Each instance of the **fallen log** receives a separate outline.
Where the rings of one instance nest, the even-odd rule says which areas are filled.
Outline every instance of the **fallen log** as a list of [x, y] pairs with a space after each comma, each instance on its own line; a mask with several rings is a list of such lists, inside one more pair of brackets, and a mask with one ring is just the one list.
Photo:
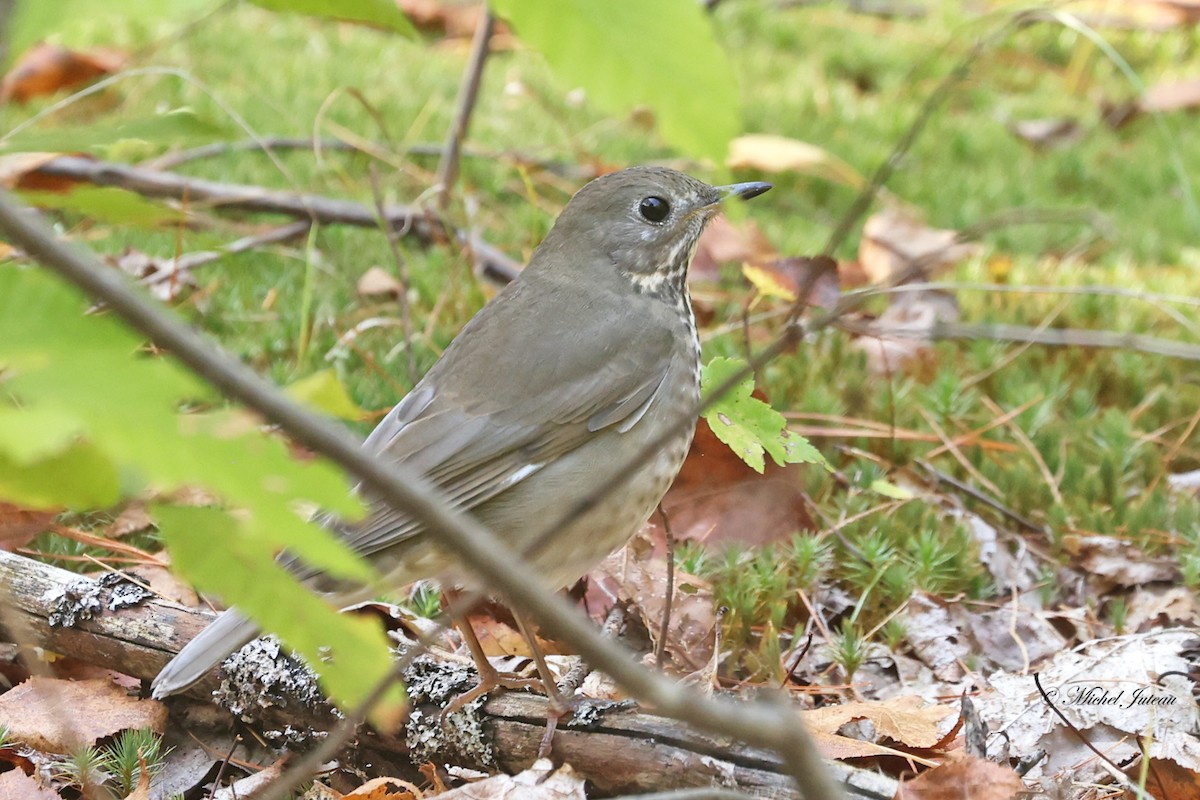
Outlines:
[[[149, 681], [181, 646], [211, 621], [213, 614], [119, 588], [120, 581], [100, 581], [0, 550], [0, 586], [7, 596], [0, 605], [0, 636], [6, 641], [67, 654], [80, 661]], [[730, 739], [697, 732], [671, 719], [624, 707], [613, 710], [602, 707], [560, 725], [554, 737], [553, 758], [569, 763], [594, 786], [595, 796], [697, 787], [723, 787], [766, 798], [800, 798], [777, 755]], [[502, 693], [479, 704], [449, 735], [439, 720], [444, 698], [431, 698], [416, 691], [421, 678], [406, 672], [415, 703], [403, 737], [362, 732], [354, 746], [363, 750], [348, 758], [384, 770], [398, 761], [446, 763], [472, 770], [518, 772], [534, 762], [546, 725], [547, 701], [543, 696], [524, 693]], [[307, 730], [333, 721], [328, 709], [277, 705], [255, 723], [272, 729]], [[886, 800], [894, 795], [896, 782], [884, 775], [832, 764], [853, 797]], [[207, 696], [219, 684], [214, 675], [192, 690], [189, 697], [170, 701], [174, 719], [187, 718], [186, 705], [211, 702]], [[442, 662], [426, 653], [413, 668], [462, 671], [460, 662]], [[413, 742], [423, 742], [417, 753]], [[436, 683], [447, 684], [442, 674]]]

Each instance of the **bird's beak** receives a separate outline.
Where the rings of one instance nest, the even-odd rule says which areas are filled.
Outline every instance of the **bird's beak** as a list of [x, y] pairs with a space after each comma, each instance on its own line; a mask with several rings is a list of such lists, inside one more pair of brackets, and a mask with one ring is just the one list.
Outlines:
[[765, 182], [746, 182], [715, 187], [719, 195], [719, 203], [731, 198], [736, 197], [746, 200], [759, 196], [772, 188], [773, 184]]

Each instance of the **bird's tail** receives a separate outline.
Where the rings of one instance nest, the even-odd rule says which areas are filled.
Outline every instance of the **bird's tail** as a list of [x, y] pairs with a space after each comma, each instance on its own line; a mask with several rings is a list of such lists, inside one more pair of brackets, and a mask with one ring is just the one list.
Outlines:
[[184, 647], [160, 672], [152, 683], [152, 697], [159, 699], [181, 692], [198, 681], [210, 670], [219, 664], [232, 653], [258, 635], [259, 629], [254, 623], [232, 608], [220, 615]]

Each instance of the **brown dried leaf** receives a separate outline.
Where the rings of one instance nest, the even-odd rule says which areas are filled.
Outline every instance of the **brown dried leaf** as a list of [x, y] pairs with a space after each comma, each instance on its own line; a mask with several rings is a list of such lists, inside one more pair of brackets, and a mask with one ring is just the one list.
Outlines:
[[[1189, 770], [1171, 761], [1159, 759], [1150, 759], [1148, 778], [1145, 785], [1146, 792], [1158, 800], [1200, 800], [1200, 774]], [[1140, 782], [1140, 765], [1130, 770], [1129, 778], [1136, 782]]]
[[178, 269], [178, 261], [174, 258], [160, 258], [127, 247], [119, 256], [104, 256], [107, 262], [146, 284], [151, 294], [164, 303], [174, 302], [186, 290], [197, 288], [198, 284], [190, 270]]
[[905, 639], [918, 659], [932, 670], [935, 676], [941, 680], [951, 682], [960, 680], [965, 676], [963, 661], [970, 654], [969, 637], [964, 633], [960, 620], [951, 618], [946, 606], [937, 599], [922, 593], [912, 597], [901, 620], [905, 631]]
[[1152, 629], [1174, 627], [1187, 627], [1200, 628], [1200, 601], [1193, 590], [1185, 586], [1160, 584], [1136, 588], [1130, 592], [1126, 600], [1127, 610], [1125, 625], [1127, 630], [1135, 632], [1146, 632]]
[[123, 509], [113, 521], [107, 526], [106, 533], [108, 537], [116, 539], [134, 534], [148, 531], [155, 527], [155, 522], [148, 512], [143, 502], [132, 502]]
[[812, 737], [822, 757], [827, 759], [842, 760], [857, 758], [875, 758], [885, 756], [897, 756], [909, 761], [931, 767], [935, 766], [937, 762], [881, 745], [845, 736], [818, 731], [811, 731]]
[[828, 257], [818, 256], [813, 258], [803, 257], [784, 258], [757, 264], [748, 263], [743, 265], [743, 275], [762, 296], [777, 297], [793, 303], [804, 292], [807, 305], [831, 309], [839, 299], [840, 292], [838, 264]]
[[144, 759], [139, 756], [139, 761], [140, 771], [137, 785], [123, 800], [151, 800], [150, 787], [150, 782], [151, 776]]
[[[482, 613], [475, 613], [469, 616], [468, 620], [487, 656], [532, 658], [532, 654], [528, 643], [515, 625], [498, 618], [485, 607]], [[545, 655], [566, 654], [561, 644], [554, 641], [545, 639], [535, 633], [539, 647]]]
[[77, 183], [71, 179], [40, 175], [37, 171], [47, 163], [59, 157], [61, 153], [33, 152], [23, 152], [0, 156], [0, 186], [9, 189], [24, 189], [38, 191], [68, 191]]
[[928, 748], [939, 743], [950, 726], [946, 720], [957, 719], [958, 711], [948, 706], [926, 704], [921, 698], [909, 695], [873, 702], [851, 702], [802, 712], [806, 724], [813, 730], [833, 734], [850, 721], [866, 719], [874, 725], [877, 735], [911, 747]]
[[[605, 559], [589, 576], [594, 590], [605, 593], [609, 597], [630, 602], [654, 641], [658, 640], [666, 599], [666, 568], [664, 555], [657, 553], [647, 538], [637, 537], [625, 547]], [[676, 570], [674, 576], [674, 594], [665, 650], [675, 668], [689, 674], [703, 668], [712, 656], [716, 624], [714, 602], [710, 585], [701, 579]]]
[[0, 549], [12, 550], [23, 546], [51, 526], [59, 513], [54, 510], [30, 510], [8, 503], [0, 502]]
[[57, 753], [73, 752], [100, 739], [128, 729], [146, 728], [162, 733], [165, 727], [167, 712], [165, 705], [155, 700], [139, 700], [106, 679], [71, 681], [35, 676], [0, 696], [0, 724], [8, 728], [11, 738], [38, 750]]
[[[788, 538], [798, 531], [815, 529], [799, 476], [805, 465], [778, 466], [768, 462], [763, 473], [756, 472], [715, 436], [704, 419], [699, 419], [691, 449], [680, 472], [662, 503], [670, 518], [673, 533], [677, 540], [691, 539], [713, 544], [733, 541], [749, 544], [763, 544]], [[651, 522], [657, 524], [657, 517], [652, 517]]]
[[877, 284], [886, 282], [912, 265], [918, 265], [920, 271], [909, 280], [926, 280], [975, 255], [979, 249], [977, 245], [958, 241], [958, 231], [931, 228], [922, 222], [911, 209], [893, 207], [871, 216], [865, 224], [858, 254], [858, 262], [872, 282]]
[[[448, 39], [469, 39], [473, 34], [481, 18], [483, 3], [460, 0], [445, 2], [441, 0], [397, 0], [397, 4], [417, 29], [427, 34], [444, 37]], [[506, 47], [511, 46], [507, 26], [501, 21], [497, 19], [493, 40], [500, 40], [500, 44]], [[497, 50], [497, 42], [493, 41], [489, 47], [493, 50]]]
[[928, 771], [912, 780], [903, 782], [898, 789], [894, 800], [962, 800], [967, 797], [973, 800], [1009, 800], [1026, 789], [1022, 780], [1011, 768], [975, 757], [968, 756], [948, 762]]
[[62, 90], [83, 84], [120, 70], [127, 61], [127, 55], [116, 50], [104, 49], [84, 53], [45, 43], [40, 43], [32, 47], [20, 56], [10, 71], [0, 82], [0, 102], [24, 103], [35, 97], [54, 94]]
[[1107, 584], [1129, 587], [1158, 582], [1176, 582], [1180, 579], [1179, 566], [1174, 560], [1165, 558], [1152, 558], [1130, 543], [1112, 536], [1067, 534], [1063, 539], [1063, 547], [1072, 557], [1072, 565]]
[[420, 800], [423, 796], [417, 787], [407, 781], [396, 778], [381, 777], [370, 780], [348, 793], [341, 796], [343, 800]]
[[402, 284], [389, 272], [377, 266], [372, 266], [361, 276], [356, 286], [356, 292], [361, 297], [382, 297], [399, 298], [403, 290]]
[[1011, 124], [1010, 130], [1021, 139], [1039, 149], [1048, 149], [1074, 143], [1082, 137], [1082, 130], [1077, 121], [1069, 118], [1048, 118], [1017, 121]]
[[879, 374], [890, 374], [932, 356], [930, 334], [937, 323], [957, 321], [959, 314], [957, 303], [953, 296], [941, 291], [929, 291], [899, 293], [873, 326], [880, 332], [876, 335], [863, 335], [855, 340], [854, 346], [866, 353], [870, 369]]
[[773, 261], [778, 254], [770, 242], [751, 219], [735, 224], [723, 216], [718, 216], [705, 229], [700, 239], [689, 273], [689, 279], [716, 281], [720, 276], [720, 268], [723, 264], [744, 262], [759, 263]]
[[860, 190], [867, 184], [865, 178], [846, 162], [816, 145], [782, 136], [766, 134], [747, 134], [731, 141], [726, 164], [733, 169], [756, 169], [768, 172], [794, 172], [819, 178]]
[[61, 800], [61, 796], [51, 789], [41, 786], [35, 778], [28, 776], [19, 769], [13, 769], [0, 774], [0, 796], [8, 800]]
[[1193, 79], [1159, 84], [1147, 90], [1138, 103], [1139, 109], [1144, 112], [1168, 112], [1182, 110], [1191, 110], [1200, 107], [1200, 79]]

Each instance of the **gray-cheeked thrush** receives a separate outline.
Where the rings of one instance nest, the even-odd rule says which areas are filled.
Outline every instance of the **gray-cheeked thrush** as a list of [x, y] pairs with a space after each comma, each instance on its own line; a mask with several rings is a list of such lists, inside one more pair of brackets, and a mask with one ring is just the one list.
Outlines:
[[[527, 553], [535, 577], [554, 589], [574, 581], [626, 541], [645, 523], [677, 475], [691, 442], [693, 429], [682, 417], [695, 414], [699, 399], [700, 347], [686, 282], [687, 270], [704, 227], [727, 197], [751, 198], [768, 190], [771, 184], [756, 182], [713, 187], [669, 168], [634, 167], [590, 181], [569, 202], [521, 275], [473, 317], [426, 375], [371, 433], [362, 446], [379, 457], [415, 469], [436, 485], [452, 503], [469, 511], [516, 552]], [[337, 533], [386, 576], [386, 585], [397, 588], [422, 578], [463, 579], [454, 558], [403, 512], [375, 501], [365, 522], [342, 526]], [[184, 647], [153, 681], [153, 695], [159, 699], [187, 688], [258, 632], [253, 622], [231, 608]], [[564, 516], [599, 485], [628, 469], [623, 483], [583, 514], [552, 533], [543, 547], [534, 541], [545, 525]], [[677, 431], [651, 459], [630, 470], [639, 452], [671, 430]]]

